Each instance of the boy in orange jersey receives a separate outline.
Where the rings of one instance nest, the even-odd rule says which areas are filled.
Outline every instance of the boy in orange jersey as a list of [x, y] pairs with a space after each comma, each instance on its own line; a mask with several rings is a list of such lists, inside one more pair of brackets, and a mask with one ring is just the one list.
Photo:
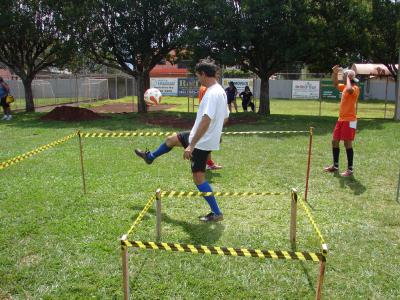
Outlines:
[[[211, 158], [211, 153], [210, 153], [207, 158], [207, 161], [206, 170], [216, 170], [224, 168], [220, 165], [215, 164], [215, 163]], [[199, 89], [198, 97], [199, 101], [199, 105], [201, 101], [205, 93], [206, 93], [207, 87], [201, 85]]]
[[337, 172], [339, 168], [339, 155], [340, 151], [339, 144], [343, 139], [346, 150], [348, 165], [347, 169], [340, 175], [347, 178], [353, 174], [353, 159], [354, 153], [352, 145], [355, 135], [357, 125], [356, 106], [360, 92], [359, 88], [356, 84], [358, 81], [353, 70], [348, 70], [344, 72], [345, 78], [345, 84], [339, 84], [338, 77], [340, 66], [336, 65], [332, 68], [333, 72], [332, 77], [333, 83], [338, 90], [342, 92], [342, 94], [339, 111], [339, 118], [333, 132], [332, 148], [333, 158], [333, 165], [324, 168], [324, 171], [329, 172]]

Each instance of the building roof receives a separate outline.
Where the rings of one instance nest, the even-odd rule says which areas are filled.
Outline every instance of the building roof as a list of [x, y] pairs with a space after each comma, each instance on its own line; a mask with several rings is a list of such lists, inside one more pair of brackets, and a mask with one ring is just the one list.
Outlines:
[[180, 68], [176, 65], [173, 65], [168, 64], [164, 65], [157, 65], [152, 69], [150, 73], [150, 77], [187, 77], [188, 73], [189, 73], [187, 68]]

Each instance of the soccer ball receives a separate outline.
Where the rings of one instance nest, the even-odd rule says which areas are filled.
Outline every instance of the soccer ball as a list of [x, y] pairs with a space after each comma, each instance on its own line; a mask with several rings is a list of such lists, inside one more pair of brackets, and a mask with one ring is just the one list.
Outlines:
[[147, 90], [146, 91], [144, 95], [144, 100], [147, 104], [148, 105], [152, 106], [157, 105], [161, 102], [162, 96], [161, 92], [157, 89], [155, 88], [151, 88]]

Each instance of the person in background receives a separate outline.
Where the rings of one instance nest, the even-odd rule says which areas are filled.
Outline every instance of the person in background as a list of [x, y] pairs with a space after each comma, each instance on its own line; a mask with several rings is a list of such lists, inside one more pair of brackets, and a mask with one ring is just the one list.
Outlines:
[[[211, 152], [207, 158], [207, 161], [206, 170], [216, 170], [224, 168], [222, 166], [217, 164], [213, 161], [211, 157]], [[199, 89], [199, 93], [198, 96], [199, 100], [199, 104], [200, 104], [203, 97], [206, 92], [207, 89], [208, 88], [202, 85], [201, 85]]]
[[7, 94], [8, 96], [10, 90], [8, 84], [4, 81], [2, 77], [0, 77], [0, 102], [4, 112], [4, 116], [3, 116], [2, 120], [11, 120], [12, 118], [10, 104], [6, 102]]
[[233, 81], [231, 81], [230, 80], [229, 85], [225, 90], [227, 97], [227, 101], [230, 113], [231, 111], [232, 113], [231, 104], [233, 103], [236, 113], [238, 112], [236, 100], [237, 93], [237, 89], [235, 86]]
[[242, 99], [242, 103], [243, 111], [246, 111], [247, 113], [247, 108], [249, 105], [254, 113], [255, 110], [255, 106], [251, 99], [253, 95], [250, 90], [249, 86], [245, 86], [244, 91], [239, 94], [239, 95]]
[[353, 70], [348, 70], [344, 72], [345, 78], [344, 77], [345, 84], [339, 84], [338, 75], [340, 67], [336, 64], [332, 69], [333, 71], [332, 78], [334, 86], [343, 93], [342, 94], [339, 110], [339, 118], [334, 129], [332, 143], [333, 164], [324, 168], [324, 171], [332, 173], [338, 171], [339, 167], [339, 155], [340, 151], [339, 144], [342, 139], [346, 150], [348, 166], [346, 170], [340, 174], [343, 177], [350, 177], [353, 173], [353, 161], [354, 153], [352, 144], [354, 140], [357, 126], [356, 106], [360, 92], [359, 88], [356, 84], [358, 81]]

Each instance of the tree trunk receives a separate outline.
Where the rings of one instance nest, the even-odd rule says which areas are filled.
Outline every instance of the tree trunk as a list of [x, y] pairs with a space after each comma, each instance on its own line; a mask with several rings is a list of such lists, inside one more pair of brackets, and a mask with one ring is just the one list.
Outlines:
[[394, 120], [399, 121], [400, 121], [400, 82], [399, 78], [400, 76], [398, 74], [398, 79], [396, 80], [395, 91], [395, 109]]
[[269, 76], [267, 77], [261, 77], [260, 97], [260, 104], [258, 114], [263, 115], [270, 115], [270, 105], [269, 86]]
[[138, 113], [146, 113], [147, 111], [147, 106], [144, 100], [144, 92], [146, 91], [147, 87], [147, 81], [149, 81], [149, 74], [146, 75], [146, 72], [141, 72], [143, 73], [138, 73], [137, 78], [137, 83], [138, 103]]
[[35, 112], [35, 108], [33, 98], [32, 83], [33, 79], [24, 79], [22, 80], [24, 87], [26, 105], [25, 103], [26, 108], [26, 112]]
[[395, 89], [396, 87], [395, 96], [395, 109], [394, 120], [399, 121], [400, 121], [400, 48], [399, 51], [399, 62], [397, 70], [397, 75], [396, 84]]

